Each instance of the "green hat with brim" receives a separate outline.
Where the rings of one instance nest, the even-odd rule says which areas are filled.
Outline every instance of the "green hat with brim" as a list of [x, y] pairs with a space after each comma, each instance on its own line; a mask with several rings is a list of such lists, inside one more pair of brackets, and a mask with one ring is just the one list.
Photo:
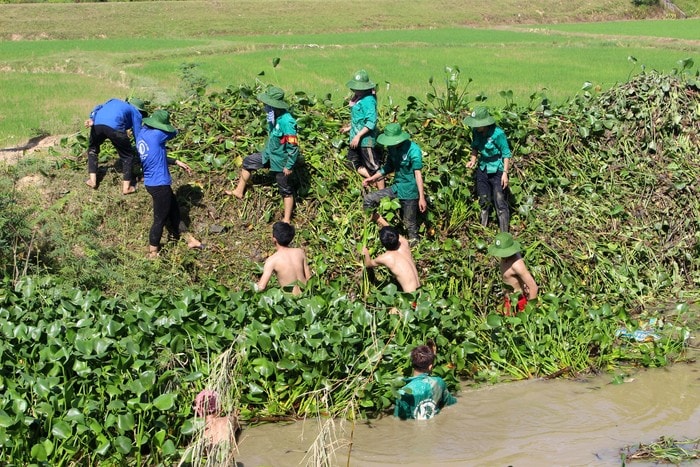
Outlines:
[[506, 258], [517, 254], [520, 250], [520, 244], [513, 239], [512, 235], [506, 232], [501, 232], [495, 236], [494, 242], [488, 249], [488, 254], [501, 258]]
[[392, 146], [397, 145], [401, 143], [410, 139], [410, 134], [402, 130], [400, 124], [396, 123], [391, 123], [385, 127], [384, 132], [377, 137], [378, 143], [384, 146]]
[[165, 110], [157, 110], [149, 117], [147, 117], [142, 120], [143, 124], [153, 128], [159, 129], [169, 133], [173, 133], [177, 131], [175, 127], [170, 124], [169, 113]]
[[368, 90], [376, 88], [376, 84], [370, 81], [368, 74], [364, 69], [357, 71], [354, 75], [353, 79], [347, 82], [346, 86], [352, 90]]
[[127, 102], [133, 106], [138, 110], [142, 112], [146, 112], [145, 106], [145, 102], [141, 99], [135, 97], [127, 98]]
[[265, 92], [257, 95], [257, 98], [262, 102], [274, 108], [281, 109], [288, 109], [289, 105], [284, 101], [285, 94], [283, 90], [277, 87], [269, 87]]
[[473, 110], [473, 112], [463, 120], [463, 123], [468, 126], [473, 128], [477, 128], [481, 127], [488, 126], [495, 123], [495, 119], [491, 115], [486, 107], [478, 107]]

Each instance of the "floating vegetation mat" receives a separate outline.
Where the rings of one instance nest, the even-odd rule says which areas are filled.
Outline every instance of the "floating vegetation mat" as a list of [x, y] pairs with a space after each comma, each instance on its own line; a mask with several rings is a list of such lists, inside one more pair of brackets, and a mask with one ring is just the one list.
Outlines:
[[624, 448], [621, 454], [623, 461], [623, 466], [625, 460], [629, 461], [636, 460], [652, 460], [658, 462], [676, 464], [693, 460], [700, 459], [700, 438], [693, 439], [677, 440], [671, 437], [661, 436], [657, 441], [647, 444], [640, 443], [638, 446], [632, 446]]

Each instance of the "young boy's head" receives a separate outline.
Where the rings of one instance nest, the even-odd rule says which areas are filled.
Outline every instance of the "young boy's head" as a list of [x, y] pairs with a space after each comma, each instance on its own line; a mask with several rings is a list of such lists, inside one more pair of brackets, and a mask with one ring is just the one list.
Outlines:
[[430, 371], [434, 362], [435, 354], [429, 346], [425, 345], [420, 345], [412, 350], [411, 353], [412, 366], [414, 370], [422, 373], [426, 373]]
[[399, 239], [399, 235], [397, 231], [394, 227], [389, 226], [381, 227], [379, 234], [380, 240], [383, 246], [388, 250], [397, 250], [400, 245]]
[[293, 239], [295, 234], [295, 230], [293, 226], [285, 222], [278, 221], [273, 226], [272, 233], [273, 237], [279, 245], [287, 247]]

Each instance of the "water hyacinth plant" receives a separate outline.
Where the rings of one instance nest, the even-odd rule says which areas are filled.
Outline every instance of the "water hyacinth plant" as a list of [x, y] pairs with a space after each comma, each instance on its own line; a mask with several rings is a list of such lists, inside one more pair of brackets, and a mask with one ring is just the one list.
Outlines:
[[[435, 371], [454, 389], [466, 382], [486, 382], [602, 371], [621, 365], [661, 366], [681, 358], [687, 341], [687, 291], [698, 288], [697, 219], [700, 215], [694, 183], [700, 170], [687, 154], [698, 145], [699, 98], [697, 77], [681, 69], [673, 74], [643, 73], [599, 96], [586, 90], [558, 109], [534, 102], [528, 107], [492, 108], [510, 139], [515, 158], [510, 193], [513, 214], [511, 229], [524, 245], [523, 255], [541, 287], [542, 297], [514, 317], [496, 313], [504, 294], [496, 261], [485, 253], [495, 231], [481, 227], [469, 172], [463, 162], [472, 135], [460, 122], [472, 105], [452, 69], [445, 96], [433, 88], [429, 100], [412, 99], [394, 115], [425, 151], [425, 181], [430, 207], [421, 224], [422, 241], [413, 251], [423, 284], [419, 294], [402, 294], [386, 273], [366, 274], [358, 256], [362, 246], [376, 247], [376, 227], [362, 210], [362, 192], [356, 174], [345, 166], [345, 141], [338, 129], [349, 117], [348, 109], [302, 92], [290, 93], [306, 165], [294, 180], [299, 189], [296, 212], [297, 242], [306, 249], [315, 273], [298, 299], [275, 288], [256, 294], [250, 286], [280, 204], [268, 175], [259, 174], [255, 190], [242, 202], [231, 201], [223, 192], [235, 178], [243, 157], [259, 149], [265, 137], [264, 116], [256, 96], [261, 84], [232, 87], [223, 92], [193, 96], [168, 108], [180, 133], [169, 152], [197, 168], [197, 179], [179, 192], [195, 227], [207, 235], [211, 248], [197, 257], [172, 245], [156, 263], [136, 263], [138, 239], [115, 233], [98, 192], [90, 203], [66, 199], [49, 204], [34, 222], [40, 255], [24, 241], [15, 246], [29, 259], [27, 275], [7, 276], [0, 300], [0, 376], [0, 455], [5, 463], [27, 464], [106, 463], [175, 463], [198, 434], [191, 409], [194, 396], [212, 381], [213, 362], [225, 351], [235, 355], [235, 384], [227, 385], [226, 401], [236, 401], [242, 419], [252, 422], [318, 416], [356, 418], [380, 416], [390, 411], [401, 376], [409, 372], [408, 350], [432, 338], [439, 348]], [[48, 239], [84, 237], [90, 231], [93, 239], [111, 235], [124, 243], [90, 244], [91, 254], [59, 247]], [[48, 174], [81, 172], [82, 140], [74, 140], [75, 154], [46, 169]], [[125, 215], [129, 233], [148, 224], [139, 214], [145, 203], [136, 196]], [[654, 339], [640, 343], [618, 332], [639, 330], [655, 316]], [[100, 271], [110, 268], [125, 276], [118, 286]], [[126, 258], [138, 266], [132, 276], [117, 267]], [[397, 206], [385, 202], [381, 208], [389, 219]], [[78, 287], [89, 273], [91, 287]], [[90, 273], [78, 268], [90, 263]]]

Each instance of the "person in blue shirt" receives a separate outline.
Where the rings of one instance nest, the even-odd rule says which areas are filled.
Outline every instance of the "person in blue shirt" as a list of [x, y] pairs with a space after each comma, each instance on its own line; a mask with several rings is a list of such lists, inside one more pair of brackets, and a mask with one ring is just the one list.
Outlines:
[[88, 151], [88, 171], [89, 177], [85, 184], [94, 189], [98, 189], [98, 181], [97, 177], [99, 153], [102, 143], [106, 140], [110, 140], [117, 152], [122, 163], [123, 175], [123, 182], [122, 193], [126, 195], [136, 191], [133, 173], [133, 167], [135, 152], [127, 131], [131, 129], [135, 141], [142, 126], [142, 118], [146, 115], [145, 104], [141, 99], [131, 98], [126, 101], [118, 99], [111, 99], [104, 103], [96, 106], [91, 113], [89, 118], [85, 122], [85, 126], [90, 129]]
[[419, 345], [411, 351], [411, 358], [413, 370], [413, 376], [405, 379], [407, 384], [399, 390], [393, 415], [403, 420], [409, 419], [422, 420], [430, 419], [444, 407], [456, 403], [456, 398], [450, 394], [445, 382], [441, 377], [431, 375], [435, 358], [435, 350], [427, 345]]
[[167, 157], [166, 142], [172, 139], [177, 135], [177, 131], [170, 123], [169, 113], [164, 110], [156, 110], [152, 116], [143, 119], [143, 126], [137, 136], [137, 147], [143, 169], [144, 184], [153, 201], [153, 222], [149, 234], [149, 257], [156, 257], [160, 249], [160, 243], [164, 228], [167, 228], [171, 236], [177, 240], [183, 233], [189, 248], [202, 248], [202, 243], [189, 233], [181, 220], [179, 204], [171, 186], [172, 180], [168, 165], [176, 165], [184, 169], [189, 174], [193, 173], [190, 166], [184, 162]]
[[508, 175], [511, 153], [505, 133], [500, 127], [496, 126], [494, 118], [490, 115], [488, 109], [484, 107], [476, 107], [472, 114], [464, 119], [463, 123], [473, 129], [473, 139], [471, 145], [471, 159], [466, 163], [467, 168], [478, 167], [475, 174], [476, 182], [476, 190], [481, 211], [480, 216], [483, 227], [488, 225], [492, 207], [495, 206], [501, 232], [508, 232], [510, 219], [509, 207], [505, 192], [509, 182]]

